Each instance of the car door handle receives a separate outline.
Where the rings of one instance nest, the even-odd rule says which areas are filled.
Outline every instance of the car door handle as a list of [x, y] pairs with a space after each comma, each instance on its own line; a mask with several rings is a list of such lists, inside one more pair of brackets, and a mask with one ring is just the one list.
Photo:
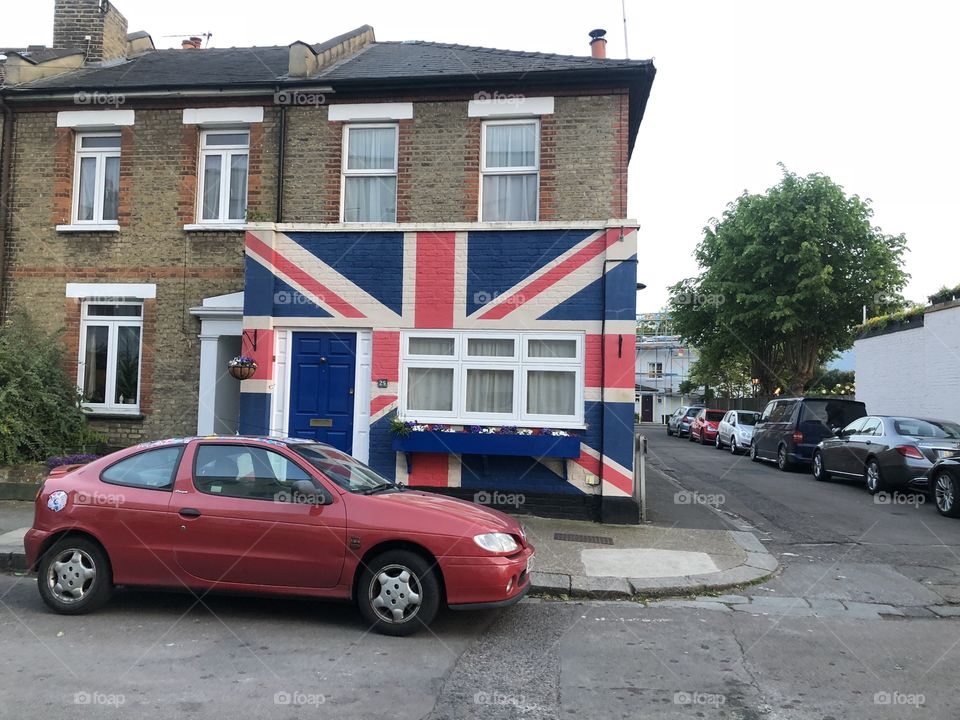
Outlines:
[[197, 517], [201, 516], [201, 512], [199, 510], [192, 508], [182, 508], [179, 512], [180, 516], [185, 518], [190, 517]]

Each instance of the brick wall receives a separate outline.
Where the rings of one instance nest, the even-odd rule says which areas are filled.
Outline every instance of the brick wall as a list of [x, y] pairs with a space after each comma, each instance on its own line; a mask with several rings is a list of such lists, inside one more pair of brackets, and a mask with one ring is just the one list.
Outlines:
[[87, 50], [86, 59], [92, 62], [123, 57], [126, 51], [127, 19], [109, 2], [104, 2], [105, 8], [101, 9], [101, 0], [57, 0], [54, 4], [54, 27], [53, 48], [77, 48]]

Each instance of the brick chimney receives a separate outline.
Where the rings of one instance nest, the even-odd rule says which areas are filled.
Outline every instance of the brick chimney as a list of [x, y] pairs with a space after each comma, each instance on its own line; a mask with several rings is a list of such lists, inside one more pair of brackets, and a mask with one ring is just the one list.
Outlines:
[[202, 45], [202, 39], [199, 37], [193, 36], [183, 40], [182, 43], [182, 49], [200, 49]]
[[596, 29], [589, 32], [591, 39], [590, 44], [592, 57], [598, 59], [606, 59], [606, 48], [607, 40], [605, 39], [606, 31], [603, 29]]
[[55, 0], [53, 45], [54, 49], [79, 49], [84, 51], [86, 62], [96, 62], [112, 60], [125, 57], [127, 42], [127, 19], [107, 0]]

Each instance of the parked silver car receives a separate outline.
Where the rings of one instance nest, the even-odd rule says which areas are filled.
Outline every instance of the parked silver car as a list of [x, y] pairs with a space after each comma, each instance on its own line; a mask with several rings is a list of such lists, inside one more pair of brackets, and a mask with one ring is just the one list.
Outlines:
[[681, 437], [689, 436], [690, 426], [697, 412], [706, 406], [700, 404], [688, 406], [682, 406], [671, 415], [667, 423], [667, 435]]
[[836, 437], [824, 440], [816, 448], [813, 458], [813, 475], [818, 480], [826, 480], [833, 476], [861, 478], [870, 493], [915, 487], [926, 488], [932, 466], [939, 460], [960, 457], [960, 425], [947, 421], [897, 416], [867, 416], [850, 423]]
[[736, 454], [741, 451], [748, 451], [752, 441], [755, 423], [759, 416], [758, 412], [743, 410], [729, 410], [720, 422], [715, 444], [718, 449], [729, 448], [732, 454]]

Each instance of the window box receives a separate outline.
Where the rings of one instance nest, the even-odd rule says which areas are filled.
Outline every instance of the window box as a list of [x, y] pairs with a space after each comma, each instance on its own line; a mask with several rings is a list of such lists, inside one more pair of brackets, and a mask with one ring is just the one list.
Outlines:
[[393, 438], [393, 451], [410, 453], [419, 452], [459, 454], [541, 457], [576, 458], [580, 457], [580, 436], [528, 435], [460, 432], [414, 431], [403, 437], [397, 436]]

